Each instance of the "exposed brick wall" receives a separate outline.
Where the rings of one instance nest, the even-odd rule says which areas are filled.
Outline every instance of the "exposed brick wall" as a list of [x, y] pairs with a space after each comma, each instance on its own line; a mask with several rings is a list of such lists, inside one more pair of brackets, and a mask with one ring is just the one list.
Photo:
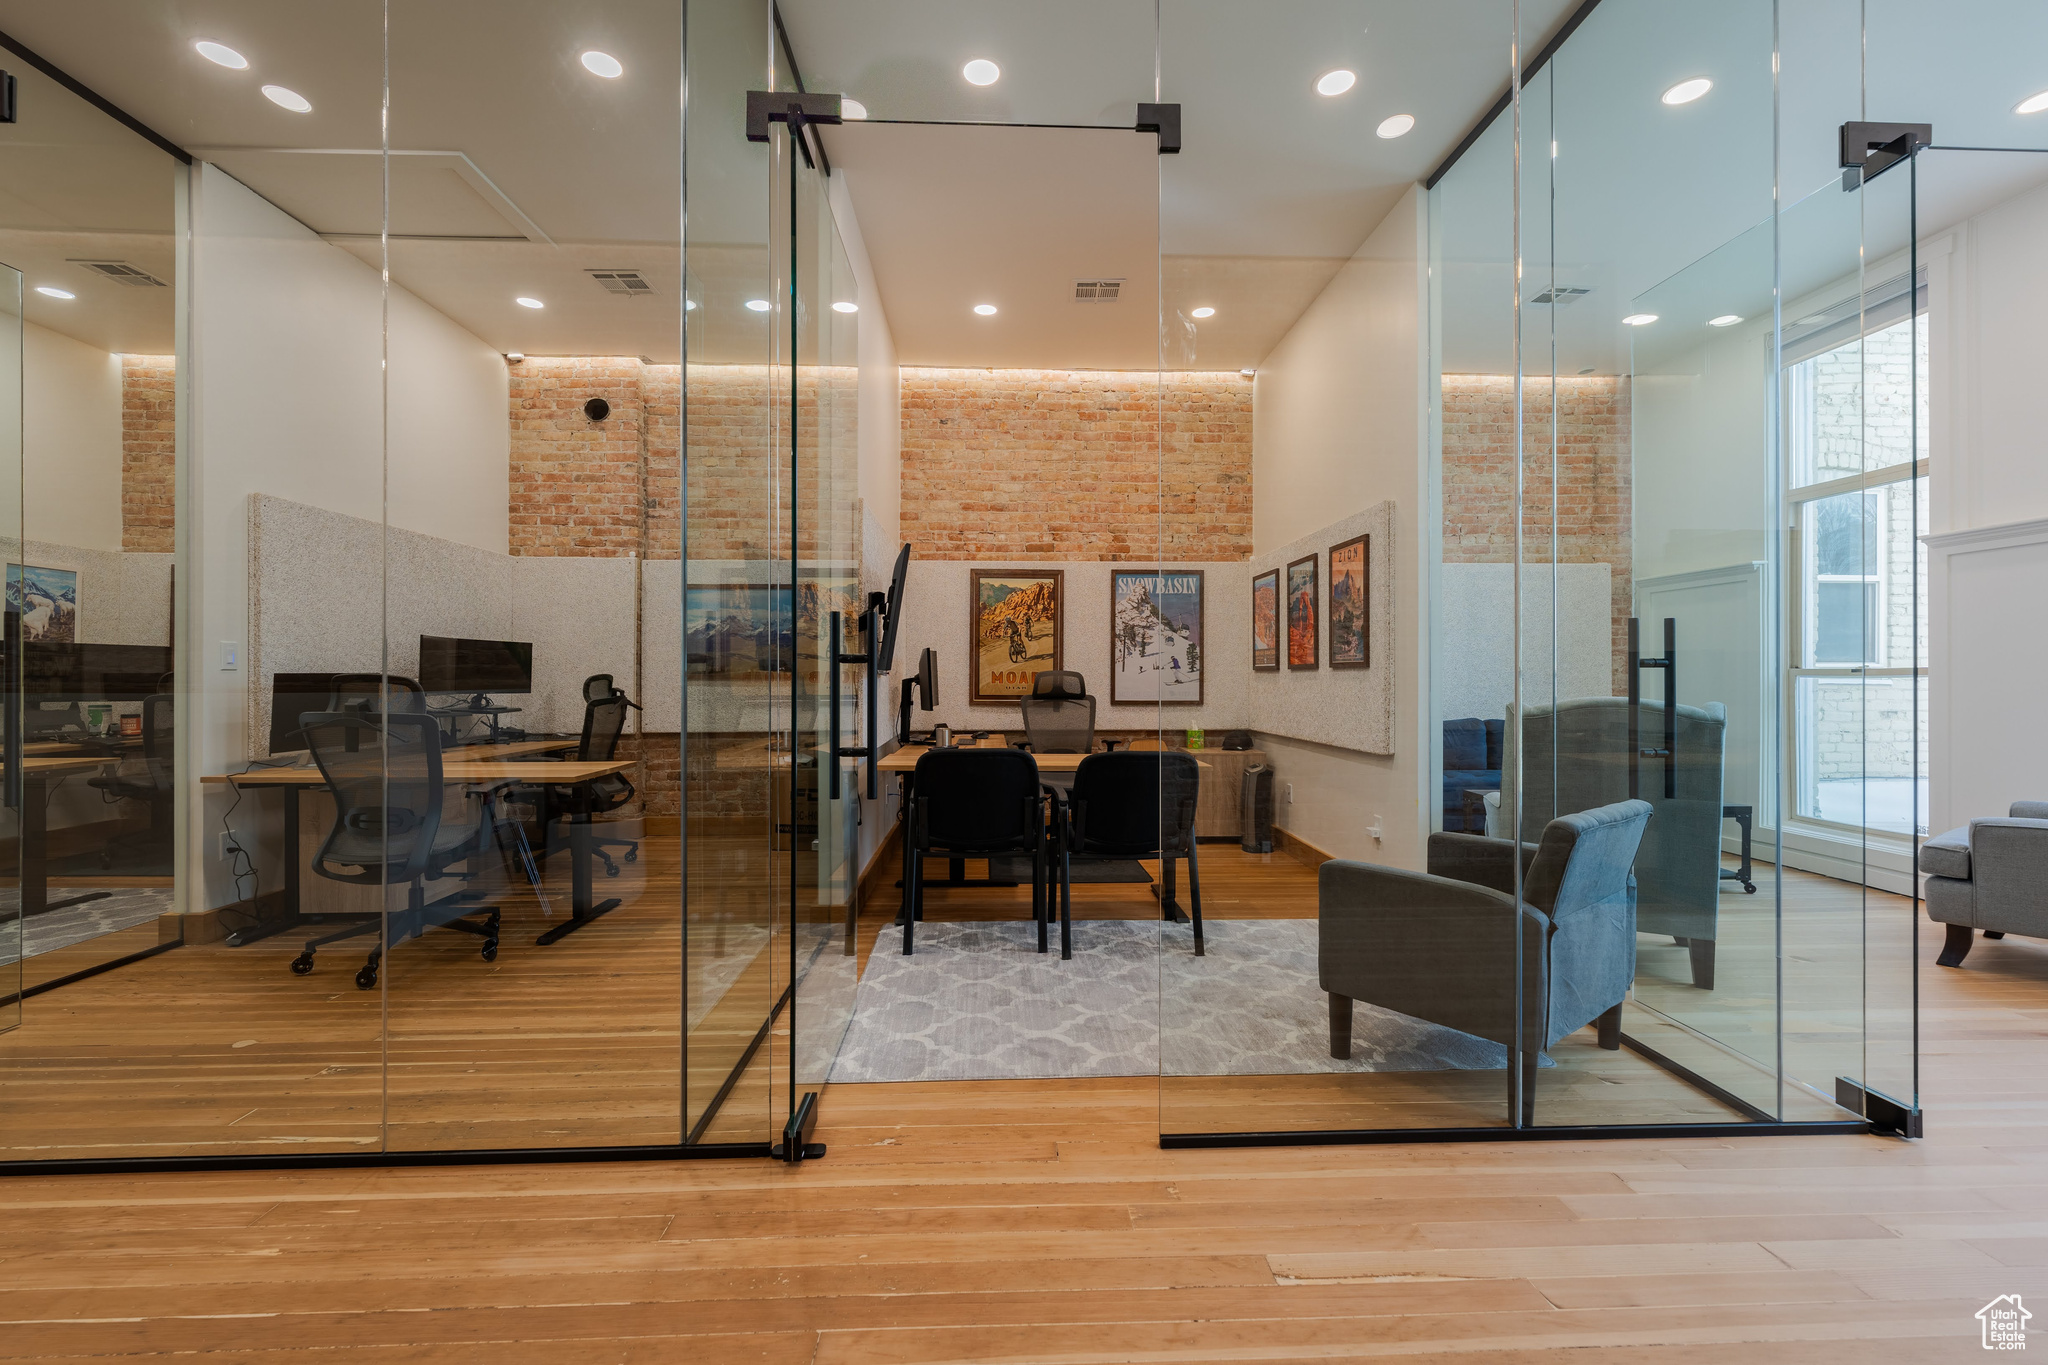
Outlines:
[[[510, 553], [514, 554], [625, 557], [642, 552], [643, 364], [635, 357], [530, 358], [511, 367]], [[582, 412], [586, 400], [603, 397], [612, 407], [605, 421], [592, 421]]]
[[122, 549], [129, 552], [172, 552], [175, 547], [175, 356], [122, 354], [121, 362], [122, 436]]
[[[1632, 573], [1632, 513], [1629, 452], [1629, 392], [1626, 381], [1614, 376], [1560, 378], [1557, 441], [1557, 534], [1559, 563], [1605, 563], [1612, 566], [1613, 675], [1618, 695], [1626, 691], [1626, 623], [1630, 608]], [[1514, 556], [1514, 498], [1513, 383], [1509, 375], [1443, 375], [1443, 557], [1446, 563], [1511, 563]], [[1548, 383], [1524, 386], [1524, 562], [1549, 563], [1551, 548], [1551, 389]]]
[[1215, 562], [1249, 558], [1251, 551], [1252, 383], [1240, 374], [904, 368], [902, 373], [902, 534], [920, 558], [962, 560], [1178, 560]]

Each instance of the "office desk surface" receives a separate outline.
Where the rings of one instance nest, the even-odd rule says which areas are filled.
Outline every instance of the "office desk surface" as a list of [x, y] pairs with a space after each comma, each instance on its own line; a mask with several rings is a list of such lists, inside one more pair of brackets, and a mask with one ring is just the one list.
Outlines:
[[[579, 761], [549, 762], [488, 761], [449, 759], [442, 764], [445, 781], [482, 784], [499, 783], [570, 784], [621, 773], [634, 766], [630, 761], [587, 762]], [[202, 783], [253, 786], [304, 787], [325, 785], [325, 779], [317, 767], [293, 767], [257, 769], [242, 774], [209, 774], [202, 777]]]
[[[899, 774], [913, 772], [918, 761], [926, 752], [932, 752], [928, 745], [903, 746], [883, 758], [878, 765], [878, 772]], [[1041, 772], [1071, 773], [1077, 771], [1081, 761], [1090, 755], [1074, 754], [1033, 754]], [[1197, 765], [1206, 770], [1210, 765], [1197, 757]], [[996, 746], [975, 746], [997, 751]], [[971, 746], [958, 746], [964, 749]]]
[[90, 771], [119, 762], [119, 755], [72, 755], [26, 755], [23, 760], [24, 774], [35, 777], [58, 776]]

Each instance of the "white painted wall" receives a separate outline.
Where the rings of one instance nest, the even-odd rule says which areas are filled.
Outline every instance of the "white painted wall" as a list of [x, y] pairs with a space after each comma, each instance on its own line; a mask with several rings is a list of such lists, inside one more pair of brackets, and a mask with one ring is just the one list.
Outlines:
[[[1264, 737], [1258, 741], [1274, 755], [1277, 782], [1296, 782], [1296, 801], [1276, 807], [1277, 822], [1334, 855], [1420, 869], [1428, 824], [1428, 669], [1423, 587], [1434, 540], [1422, 523], [1428, 487], [1423, 395], [1427, 392], [1425, 198], [1418, 186], [1407, 193], [1270, 354], [1254, 382], [1254, 554], [1273, 550], [1383, 500], [1393, 502], [1393, 538], [1400, 560], [1394, 569], [1394, 753], [1377, 756]], [[1378, 840], [1366, 832], [1378, 817], [1382, 832]]]
[[891, 549], [900, 544], [900, 374], [895, 344], [847, 186], [847, 171], [835, 169], [828, 186], [828, 200], [855, 278], [860, 313], [857, 320], [858, 412], [858, 484], [862, 500]]
[[122, 542], [121, 474], [122, 462], [120, 357], [32, 323], [23, 323], [22, 395], [24, 528], [30, 538], [91, 550], [120, 551]]
[[[247, 762], [245, 670], [220, 668], [221, 641], [248, 642], [250, 494], [262, 492], [376, 522], [385, 517], [388, 462], [390, 523], [502, 554], [507, 548], [509, 457], [508, 386], [502, 360], [490, 347], [399, 288], [390, 289], [392, 376], [387, 463], [383, 383], [383, 300], [378, 272], [318, 237], [216, 167], [202, 164], [194, 176], [188, 437], [192, 465], [186, 509], [194, 689], [184, 770], [196, 788], [198, 774], [230, 771]], [[189, 824], [196, 910], [236, 898], [215, 851], [219, 814], [230, 797], [209, 788], [201, 818]], [[337, 593], [374, 592], [380, 577], [360, 566], [336, 565]], [[374, 668], [381, 639], [350, 642]]]

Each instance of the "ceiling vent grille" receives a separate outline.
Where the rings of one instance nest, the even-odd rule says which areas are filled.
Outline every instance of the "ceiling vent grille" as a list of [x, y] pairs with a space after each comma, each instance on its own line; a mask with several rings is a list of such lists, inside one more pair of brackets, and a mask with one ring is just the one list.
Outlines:
[[128, 287], [167, 287], [165, 282], [127, 262], [104, 260], [74, 260], [68, 262], [80, 266], [102, 277]]
[[1591, 292], [1590, 288], [1571, 286], [1555, 286], [1534, 296], [1528, 301], [1532, 304], [1561, 306], [1566, 305]]
[[609, 293], [615, 295], [633, 297], [652, 297], [655, 291], [638, 270], [611, 269], [607, 270], [590, 270], [585, 272]]
[[1123, 278], [1110, 279], [1085, 279], [1076, 281], [1074, 287], [1074, 301], [1084, 303], [1112, 303], [1118, 301]]

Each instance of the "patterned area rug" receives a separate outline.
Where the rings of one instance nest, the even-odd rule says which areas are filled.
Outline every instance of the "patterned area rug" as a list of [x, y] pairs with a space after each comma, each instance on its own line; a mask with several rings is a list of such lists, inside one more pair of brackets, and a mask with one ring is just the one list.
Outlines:
[[[22, 923], [22, 957], [33, 957], [152, 921], [175, 907], [172, 888], [124, 887], [104, 889], [111, 893], [104, 898], [31, 916], [25, 922], [13, 919], [19, 908], [19, 891], [9, 890], [0, 904], [0, 914], [8, 923], [8, 932], [0, 932], [0, 962], [14, 961], [12, 923]], [[48, 894], [53, 901], [95, 891], [92, 887], [51, 887]]]
[[1355, 1010], [1353, 1058], [1341, 1062], [1328, 1056], [1326, 999], [1316, 975], [1316, 924], [1309, 920], [1211, 921], [1206, 925], [1207, 956], [1193, 956], [1191, 927], [1156, 922], [1088, 920], [1074, 925], [1075, 957], [1063, 962], [1054, 950], [1042, 957], [1035, 950], [1035, 927], [1027, 921], [986, 924], [927, 923], [919, 926], [914, 957], [901, 955], [900, 927], [884, 928], [860, 982], [851, 1023], [830, 1075], [834, 1082], [1052, 1078], [1137, 1075], [1236, 1075], [1505, 1068], [1507, 1051], [1497, 1044], [1361, 1003]]

